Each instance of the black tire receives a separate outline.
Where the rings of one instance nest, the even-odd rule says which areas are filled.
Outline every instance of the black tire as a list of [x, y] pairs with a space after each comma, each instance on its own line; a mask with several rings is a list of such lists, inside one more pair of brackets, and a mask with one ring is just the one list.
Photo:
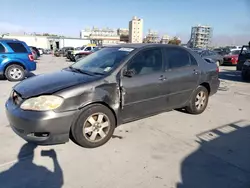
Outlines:
[[241, 68], [237, 65], [236, 64], [236, 69], [237, 71], [241, 71]]
[[[204, 112], [207, 106], [209, 98], [209, 94], [207, 89], [203, 86], [199, 85], [201, 86], [198, 86], [196, 90], [194, 92], [192, 96], [190, 102], [189, 100], [189, 104], [186, 108], [187, 112], [191, 114], [200, 114]], [[204, 103], [199, 109], [196, 105], [198, 94], [201, 94], [199, 93], [204, 93], [205, 99]]]
[[79, 59], [81, 59], [82, 56], [80, 55], [76, 55], [75, 58], [76, 63]]
[[[71, 129], [71, 133], [73, 138], [72, 141], [75, 142], [79, 145], [86, 148], [95, 148], [103, 145], [112, 137], [114, 130], [116, 126], [116, 121], [113, 112], [109, 109], [103, 105], [99, 104], [92, 104], [94, 105], [90, 105], [82, 110], [78, 117], [76, 121], [72, 126]], [[87, 128], [94, 127], [88, 122], [90, 121], [87, 121], [89, 117], [94, 117], [94, 115], [99, 113], [103, 114], [105, 118], [104, 118], [105, 120], [106, 116], [109, 122], [109, 127], [104, 127], [108, 129], [104, 138], [101, 138], [101, 134], [97, 133], [96, 134], [95, 139], [97, 136], [102, 140], [93, 141], [89, 141], [93, 133], [94, 135], [94, 131], [87, 133], [84, 134], [83, 131], [84, 127]], [[86, 126], [87, 124], [91, 125], [87, 127]], [[97, 123], [97, 118], [96, 121]]]
[[[24, 79], [25, 77], [25, 71], [23, 67], [19, 65], [15, 64], [11, 64], [13, 65], [9, 65], [6, 69], [4, 74], [7, 79], [7, 80], [12, 81], [20, 81]], [[15, 75], [13, 71], [16, 71], [16, 73]]]
[[249, 81], [249, 77], [248, 77], [246, 72], [244, 71], [242, 71], [241, 74], [242, 80], [245, 81]]

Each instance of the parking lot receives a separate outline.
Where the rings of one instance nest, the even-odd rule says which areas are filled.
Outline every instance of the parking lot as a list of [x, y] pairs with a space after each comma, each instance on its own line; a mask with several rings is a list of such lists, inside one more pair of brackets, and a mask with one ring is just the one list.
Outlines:
[[[200, 115], [191, 115], [178, 111], [172, 111], [123, 125], [117, 128], [113, 137], [108, 143], [101, 147], [94, 149], [88, 149], [82, 148], [72, 142], [61, 145], [51, 146], [40, 146], [35, 148], [34, 157], [31, 150], [25, 149], [19, 150], [27, 143], [17, 136], [10, 128], [4, 111], [4, 105], [14, 83], [3, 80], [0, 81], [0, 146], [1, 150], [0, 157], [0, 188], [21, 187], [20, 182], [30, 181], [31, 187], [99, 188], [126, 188], [130, 187], [143, 188], [159, 188], [163, 187], [172, 188], [222, 188], [227, 187], [244, 188], [250, 186], [250, 148], [249, 144], [250, 138], [250, 85], [241, 81], [240, 72], [236, 72], [234, 67], [220, 67], [221, 84], [218, 93], [211, 97], [206, 111]], [[62, 57], [54, 57], [50, 55], [43, 55], [38, 61], [36, 74], [52, 72], [72, 64]], [[57, 154], [50, 157], [41, 155], [41, 151], [54, 149]], [[32, 169], [34, 173], [27, 175], [27, 169]]]

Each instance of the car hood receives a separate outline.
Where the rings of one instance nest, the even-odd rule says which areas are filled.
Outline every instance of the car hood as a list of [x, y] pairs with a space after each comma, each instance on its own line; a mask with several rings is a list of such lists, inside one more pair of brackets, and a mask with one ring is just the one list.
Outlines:
[[67, 70], [60, 70], [62, 71], [55, 72], [53, 73], [40, 75], [29, 78], [23, 81], [16, 85], [13, 89], [23, 97], [21, 98], [28, 98], [34, 96], [38, 96], [42, 94], [51, 94], [60, 90], [80, 84], [90, 82], [95, 80], [99, 77], [95, 76], [92, 76], [84, 74], [72, 72]]

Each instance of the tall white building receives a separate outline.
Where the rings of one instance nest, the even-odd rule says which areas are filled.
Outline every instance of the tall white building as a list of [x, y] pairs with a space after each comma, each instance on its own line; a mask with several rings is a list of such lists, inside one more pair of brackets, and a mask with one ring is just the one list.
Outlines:
[[130, 22], [129, 23], [129, 42], [132, 43], [142, 43], [143, 41], [143, 20], [138, 18], [134, 16]]
[[205, 48], [209, 46], [211, 43], [211, 42], [213, 31], [212, 27], [208, 26], [197, 25], [197, 26], [192, 27], [191, 31], [191, 35], [189, 43], [190, 46], [193, 47]]

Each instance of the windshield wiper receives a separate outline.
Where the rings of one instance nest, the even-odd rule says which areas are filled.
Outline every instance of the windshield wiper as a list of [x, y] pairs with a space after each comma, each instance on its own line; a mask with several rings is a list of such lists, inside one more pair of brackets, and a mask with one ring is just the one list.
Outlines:
[[106, 75], [104, 73], [98, 72], [93, 72], [93, 74], [98, 75]]
[[81, 69], [72, 67], [73, 66], [69, 66], [70, 69], [77, 72], [84, 74], [91, 75], [89, 76], [93, 76], [95, 75], [87, 71], [85, 71]]

